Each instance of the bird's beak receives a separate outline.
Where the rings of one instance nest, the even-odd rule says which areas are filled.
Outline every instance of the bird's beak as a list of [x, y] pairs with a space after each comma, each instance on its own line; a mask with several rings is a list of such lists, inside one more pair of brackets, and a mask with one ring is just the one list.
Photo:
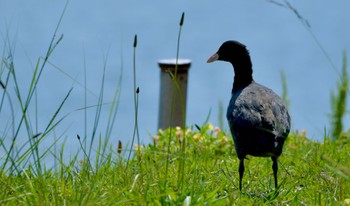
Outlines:
[[216, 53], [212, 55], [212, 57], [211, 55], [207, 61], [207, 63], [210, 63], [218, 60], [219, 59], [219, 55]]

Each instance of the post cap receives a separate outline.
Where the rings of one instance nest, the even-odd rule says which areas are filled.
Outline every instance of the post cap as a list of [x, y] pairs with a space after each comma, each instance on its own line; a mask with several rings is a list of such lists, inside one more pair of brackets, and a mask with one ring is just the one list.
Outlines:
[[158, 63], [160, 67], [163, 71], [167, 71], [169, 70], [171, 71], [175, 69], [176, 63], [177, 63], [179, 71], [179, 72], [186, 71], [188, 70], [191, 65], [191, 60], [189, 59], [180, 59], [173, 58], [169, 59], [162, 59], [158, 61]]
[[[176, 58], [171, 58], [173, 59], [162, 59], [158, 61], [159, 65], [175, 65], [176, 63]], [[178, 65], [189, 65], [191, 64], [191, 60], [189, 59], [178, 59], [177, 62]]]

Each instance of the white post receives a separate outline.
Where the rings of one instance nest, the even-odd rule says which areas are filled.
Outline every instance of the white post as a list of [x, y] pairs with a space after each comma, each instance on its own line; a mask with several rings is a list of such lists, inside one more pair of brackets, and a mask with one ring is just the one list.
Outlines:
[[[186, 110], [187, 89], [188, 75], [188, 71], [191, 65], [191, 60], [187, 59], [178, 59], [177, 64], [177, 71], [176, 80], [178, 84], [180, 89], [181, 94], [176, 87], [171, 77], [170, 73], [174, 75], [176, 66], [176, 59], [163, 59], [158, 62], [161, 70], [160, 77], [160, 93], [158, 127], [160, 129], [166, 129], [170, 127], [179, 126], [185, 128]], [[182, 114], [185, 115], [183, 118]]]

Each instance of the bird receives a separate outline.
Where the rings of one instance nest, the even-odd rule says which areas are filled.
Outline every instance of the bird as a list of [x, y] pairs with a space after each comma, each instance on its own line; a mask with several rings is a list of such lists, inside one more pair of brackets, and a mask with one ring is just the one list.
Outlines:
[[276, 190], [278, 186], [277, 174], [278, 170], [278, 159], [282, 152], [284, 143], [287, 138], [290, 131], [291, 123], [291, 119], [286, 105], [282, 99], [274, 92], [270, 89], [254, 81], [252, 63], [249, 52], [246, 46], [238, 41], [230, 40], [222, 44], [216, 53], [209, 57], [207, 63], [218, 61], [224, 61], [232, 64], [234, 71], [234, 78], [230, 101], [228, 106], [226, 115], [234, 143], [235, 150], [239, 161], [239, 188], [242, 192], [242, 181], [245, 168], [244, 165], [244, 159], [247, 159], [247, 155], [258, 157], [270, 157], [272, 161], [272, 166], [275, 186]]

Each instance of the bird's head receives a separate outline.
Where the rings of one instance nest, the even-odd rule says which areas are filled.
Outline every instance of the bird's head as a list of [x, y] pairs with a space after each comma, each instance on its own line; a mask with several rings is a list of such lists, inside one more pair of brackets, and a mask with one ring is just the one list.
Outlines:
[[253, 73], [251, 60], [250, 58], [249, 51], [245, 48], [247, 47], [238, 41], [234, 41], [230, 40], [232, 41], [227, 41], [222, 44], [217, 52], [208, 58], [207, 62], [210, 63], [219, 60], [229, 62], [231, 63], [234, 69], [235, 76], [234, 81], [234, 90], [241, 88], [250, 84], [253, 80], [252, 73]]
[[249, 62], [250, 62], [250, 58], [248, 50], [247, 51], [246, 46], [241, 43], [237, 41], [229, 40], [231, 41], [227, 41], [222, 44], [217, 52], [208, 58], [207, 63], [210, 63], [218, 60], [225, 61], [232, 63], [234, 66], [239, 64], [243, 64]]

